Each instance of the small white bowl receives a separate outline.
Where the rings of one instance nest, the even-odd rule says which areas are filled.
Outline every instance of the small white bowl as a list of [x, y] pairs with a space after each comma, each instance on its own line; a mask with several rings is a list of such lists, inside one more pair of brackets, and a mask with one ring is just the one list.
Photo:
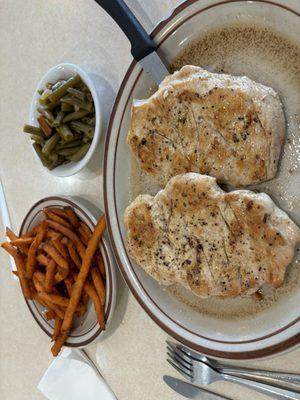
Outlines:
[[87, 72], [86, 72], [80, 67], [74, 64], [68, 63], [63, 63], [55, 66], [48, 71], [43, 77], [39, 83], [35, 91], [31, 105], [30, 111], [29, 122], [31, 125], [38, 126], [37, 118], [39, 114], [36, 109], [39, 107], [39, 95], [38, 90], [45, 89], [45, 85], [50, 82], [54, 83], [61, 79], [67, 79], [76, 74], [78, 74], [89, 89], [92, 95], [95, 109], [95, 127], [94, 136], [90, 147], [87, 153], [80, 161], [63, 164], [51, 170], [43, 166], [39, 158], [31, 144], [31, 146], [35, 155], [39, 160], [41, 166], [51, 174], [58, 177], [66, 177], [71, 176], [77, 173], [87, 166], [93, 155], [99, 142], [101, 133], [102, 121], [99, 97], [97, 91], [96, 85], [94, 81]]
[[[104, 234], [99, 246], [105, 268], [106, 278], [106, 299], [105, 310], [106, 330], [102, 331], [98, 323], [93, 304], [89, 302], [86, 314], [82, 318], [77, 318], [74, 322], [74, 326], [67, 339], [65, 346], [82, 348], [97, 340], [109, 331], [109, 327], [112, 317], [116, 300], [116, 289], [117, 291], [115, 265], [113, 256], [109, 242]], [[56, 207], [61, 208], [67, 206], [72, 207], [80, 219], [88, 225], [93, 230], [100, 215], [100, 211], [98, 214], [94, 210], [92, 211], [84, 206], [77, 200], [62, 196], [52, 196], [42, 199], [34, 204], [25, 217], [20, 228], [20, 236], [30, 230], [41, 220], [45, 218], [42, 211], [46, 207]], [[34, 300], [25, 300], [32, 315], [42, 330], [50, 337], [52, 337], [54, 326], [54, 321], [47, 321], [42, 313], [46, 310]]]

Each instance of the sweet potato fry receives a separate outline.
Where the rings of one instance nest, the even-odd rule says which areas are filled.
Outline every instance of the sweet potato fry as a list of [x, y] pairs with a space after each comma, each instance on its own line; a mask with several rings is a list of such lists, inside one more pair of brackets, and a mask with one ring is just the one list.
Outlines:
[[57, 265], [56, 267], [56, 263], [53, 259], [48, 262], [46, 269], [45, 286], [45, 290], [47, 293], [51, 293], [53, 290], [54, 281]]
[[73, 209], [71, 207], [67, 207], [64, 209], [67, 215], [69, 220], [73, 227], [78, 227], [79, 223], [79, 221], [77, 216]]
[[52, 310], [47, 310], [43, 315], [47, 321], [55, 319], [56, 315], [54, 311]]
[[53, 239], [60, 238], [61, 236], [61, 234], [51, 229], [47, 229], [46, 234], [46, 238]]
[[54, 345], [52, 346], [51, 351], [54, 357], [56, 357], [59, 353], [67, 337], [68, 333], [69, 332], [63, 332], [61, 331], [60, 335], [58, 337], [55, 341]]
[[68, 247], [68, 251], [71, 258], [74, 263], [79, 270], [81, 267], [81, 261], [77, 253], [74, 243], [70, 241]]
[[42, 242], [46, 232], [46, 224], [43, 220], [39, 225], [38, 229], [37, 234], [29, 249], [28, 253], [28, 257], [26, 263], [26, 277], [30, 279], [31, 278], [33, 274], [36, 261], [36, 252], [39, 246]]
[[104, 215], [98, 222], [93, 233], [91, 238], [89, 242], [85, 253], [83, 257], [82, 265], [76, 280], [73, 286], [71, 298], [68, 306], [66, 310], [65, 316], [61, 327], [62, 333], [69, 332], [72, 324], [73, 317], [79, 302], [82, 293], [83, 287], [90, 269], [91, 263], [104, 231], [106, 226]]
[[72, 290], [73, 280], [70, 275], [64, 279], [65, 284], [69, 297], [71, 297]]
[[16, 266], [20, 283], [23, 293], [25, 298], [30, 299], [32, 296], [30, 289], [29, 283], [25, 276], [25, 264], [24, 259], [21, 253], [13, 247], [10, 243], [6, 242], [5, 242], [1, 244], [2, 248], [8, 252], [14, 259]]
[[[11, 229], [7, 227], [6, 230], [6, 235], [11, 241], [15, 241], [16, 240], [20, 238], [16, 235], [14, 233]], [[18, 245], [20, 246], [17, 246], [26, 256], [28, 253], [29, 248], [28, 245], [22, 244]]]
[[93, 267], [92, 269], [91, 267], [91, 274], [92, 280], [93, 282], [102, 306], [106, 305], [105, 304], [106, 292], [104, 284], [100, 273], [97, 268]]
[[84, 290], [89, 296], [92, 300], [95, 308], [95, 310], [99, 324], [102, 330], [105, 330], [105, 319], [103, 309], [101, 305], [101, 302], [94, 287], [90, 282], [86, 281], [84, 284]]
[[68, 263], [56, 249], [55, 247], [48, 243], [45, 243], [42, 248], [56, 263], [58, 266], [64, 270], [69, 270], [69, 265]]
[[57, 316], [56, 318], [55, 316], [55, 321], [53, 334], [52, 337], [52, 341], [55, 341], [58, 337], [59, 336], [62, 322], [62, 319]]
[[51, 241], [54, 246], [60, 253], [64, 258], [67, 258], [69, 254], [67, 249], [65, 245], [61, 242], [61, 238], [54, 238], [56, 239], [52, 239]]
[[44, 254], [41, 253], [36, 256], [36, 259], [38, 263], [39, 264], [43, 266], [47, 267], [51, 259]]
[[49, 207], [46, 209], [50, 211], [55, 214], [56, 214], [61, 217], [67, 220], [68, 220], [68, 217], [65, 211], [65, 209], [59, 208]]
[[58, 306], [54, 304], [43, 300], [39, 295], [39, 293], [35, 294], [34, 294], [33, 298], [34, 300], [54, 313], [62, 319], [64, 318], [64, 310]]
[[51, 294], [44, 292], [39, 292], [39, 295], [42, 300], [52, 303], [64, 308], [68, 306], [70, 300], [62, 296], [55, 294]]
[[61, 282], [65, 280], [68, 275], [69, 271], [67, 270], [62, 271], [58, 270], [55, 275], [54, 281], [55, 279], [55, 284]]
[[105, 280], [105, 275], [106, 277], [105, 270], [105, 269], [102, 257], [100, 252], [98, 251], [97, 250], [95, 257], [96, 263], [99, 270], [103, 279]]
[[43, 211], [47, 218], [51, 220], [55, 221], [62, 225], [68, 227], [66, 228], [71, 228], [71, 225], [64, 219], [60, 217], [60, 216], [46, 208], [44, 208]]
[[23, 245], [29, 245], [33, 242], [34, 238], [35, 237], [20, 237], [16, 239], [11, 241], [11, 244], [14, 246], [19, 247]]
[[46, 222], [50, 227], [57, 231], [61, 233], [75, 243], [76, 246], [81, 257], [83, 257], [85, 252], [85, 247], [77, 235], [70, 229], [54, 221], [47, 219]]
[[90, 228], [87, 225], [87, 224], [82, 221], [79, 224], [82, 229], [85, 233], [89, 240], [92, 235], [92, 232]]
[[81, 227], [79, 227], [77, 231], [79, 235], [80, 239], [84, 244], [85, 245], [87, 245], [89, 239], [88, 238], [85, 233]]

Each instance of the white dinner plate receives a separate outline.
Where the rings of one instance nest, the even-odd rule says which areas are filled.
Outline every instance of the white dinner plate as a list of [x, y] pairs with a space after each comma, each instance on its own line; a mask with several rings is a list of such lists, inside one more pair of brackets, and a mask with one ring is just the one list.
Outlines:
[[[124, 211], [141, 188], [148, 189], [143, 183], [133, 182], [138, 176], [132, 177], [132, 156], [126, 140], [130, 122], [130, 111], [133, 98], [141, 99], [149, 96], [153, 82], [134, 61], [128, 71], [120, 88], [112, 113], [106, 142], [104, 171], [105, 179], [105, 203], [108, 227], [118, 264], [129, 287], [139, 303], [159, 326], [176, 339], [186, 345], [209, 356], [230, 359], [250, 359], [268, 356], [291, 348], [300, 342], [300, 289], [296, 283], [270, 307], [263, 307], [258, 312], [245, 314], [238, 318], [229, 317], [223, 318], [203, 312], [179, 299], [174, 293], [162, 287], [135, 264], [126, 251], [126, 233], [123, 220]], [[207, 67], [236, 75], [246, 75], [255, 80], [273, 87], [279, 92], [285, 106], [288, 129], [288, 138], [284, 146], [283, 155], [278, 175], [273, 181], [260, 185], [258, 189], [269, 193], [278, 204], [299, 224], [300, 207], [299, 200], [299, 121], [296, 116], [299, 111], [300, 76], [299, 65], [292, 65], [299, 59], [294, 57], [293, 48], [289, 49], [276, 36], [284, 37], [296, 44], [300, 53], [300, 2], [296, 0], [268, 0], [245, 1], [189, 0], [180, 5], [171, 15], [154, 29], [152, 35], [161, 52], [169, 62], [188, 44], [197, 37], [224, 25], [239, 24], [249, 24], [249, 42], [254, 39], [251, 35], [251, 26], [256, 24], [268, 30], [277, 31], [275, 36], [270, 35], [265, 52], [261, 50], [259, 39], [246, 49], [238, 50], [234, 54], [234, 39], [230, 46], [230, 56], [226, 53], [219, 57], [212, 49], [211, 63]], [[221, 299], [209, 300], [222, 308]], [[228, 308], [235, 307], [235, 299], [226, 303]], [[275, 66], [271, 56], [275, 51], [278, 62]]]

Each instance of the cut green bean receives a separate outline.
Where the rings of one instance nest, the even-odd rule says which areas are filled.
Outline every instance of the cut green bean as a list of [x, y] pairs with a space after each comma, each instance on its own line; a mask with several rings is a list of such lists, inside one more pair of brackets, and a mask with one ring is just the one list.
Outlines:
[[78, 139], [76, 140], [72, 140], [72, 141], [61, 144], [59, 144], [56, 146], [56, 150], [61, 150], [76, 147], [80, 145], [82, 145], [82, 139]]
[[67, 93], [68, 88], [73, 87], [80, 82], [81, 79], [79, 75], [75, 75], [70, 78], [63, 84], [52, 92], [49, 96], [48, 99], [51, 103], [55, 103], [56, 102], [63, 96]]
[[55, 83], [52, 87], [52, 91], [56, 90], [57, 89], [63, 85], [66, 81], [64, 80], [59, 80], [59, 81]]
[[56, 116], [55, 120], [54, 120], [52, 125], [54, 126], [52, 127], [57, 127], [62, 124], [63, 119], [65, 115], [66, 114], [62, 111], [59, 111], [57, 115]]
[[92, 111], [93, 106], [92, 103], [88, 102], [84, 102], [76, 98], [68, 97], [64, 97], [59, 100], [63, 103], [65, 103], [71, 105], [78, 108], [79, 109], [87, 110], [88, 111]]
[[88, 151], [90, 147], [90, 143], [87, 143], [83, 145], [77, 152], [70, 156], [67, 156], [67, 159], [70, 161], [76, 162], [80, 160], [85, 156]]
[[45, 140], [40, 136], [39, 135], [31, 134], [30, 136], [31, 140], [32, 140], [38, 144], [42, 145], [42, 147], [45, 143]]
[[49, 110], [46, 109], [42, 107], [38, 107], [37, 110], [40, 114], [44, 115], [48, 121], [48, 122], [52, 123], [54, 121], [54, 117], [53, 113]]
[[70, 122], [70, 127], [76, 131], [85, 133], [90, 132], [93, 130], [93, 126], [92, 128], [91, 126], [86, 124], [79, 121], [74, 121]]
[[80, 119], [84, 116], [85, 116], [90, 113], [89, 111], [85, 110], [78, 110], [80, 111], [76, 111], [65, 116], [63, 120], [64, 123], [71, 121]]
[[66, 112], [72, 112], [74, 111], [74, 107], [69, 104], [65, 103], [61, 103], [61, 111]]
[[44, 137], [42, 130], [40, 128], [27, 124], [25, 124], [23, 128], [23, 132], [31, 134], [41, 136], [39, 137]]
[[45, 143], [42, 149], [42, 153], [46, 155], [47, 156], [50, 154], [55, 147], [58, 142], [60, 137], [59, 136], [56, 132], [55, 134], [50, 137]]
[[39, 99], [39, 103], [43, 105], [47, 104], [48, 100], [49, 102], [49, 97], [52, 93], [53, 92], [49, 89], [45, 89]]
[[63, 149], [59, 150], [57, 150], [57, 154], [64, 156], [70, 156], [78, 152], [82, 147], [81, 144], [80, 146], [68, 148]]
[[66, 124], [64, 124], [56, 128], [58, 133], [59, 133], [60, 137], [66, 142], [71, 141], [74, 137], [74, 136], [72, 132]]
[[45, 89], [38, 89], [38, 94], [41, 95], [43, 94], [44, 90]]
[[49, 168], [51, 164], [51, 161], [42, 153], [42, 149], [40, 145], [36, 143], [34, 143], [33, 146], [36, 152], [42, 163], [45, 167]]
[[81, 90], [71, 87], [67, 89], [68, 93], [70, 93], [73, 97], [77, 98], [82, 101], [86, 100], [85, 99], [85, 93]]

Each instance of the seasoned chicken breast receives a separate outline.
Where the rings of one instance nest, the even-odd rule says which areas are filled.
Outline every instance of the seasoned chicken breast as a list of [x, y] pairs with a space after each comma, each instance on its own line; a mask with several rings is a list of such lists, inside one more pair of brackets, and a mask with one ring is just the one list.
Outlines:
[[285, 133], [285, 118], [279, 97], [274, 90], [253, 81], [246, 77], [236, 77], [228, 75], [212, 73], [195, 66], [184, 66], [181, 70], [165, 78], [156, 93], [146, 100], [136, 100], [133, 104], [130, 130], [127, 138], [127, 142], [143, 170], [154, 177], [161, 186], [165, 185], [171, 177], [186, 172], [196, 172], [216, 177], [218, 182], [239, 186], [247, 185], [269, 180], [275, 176]]
[[287, 267], [293, 259], [295, 246], [300, 240], [300, 230], [284, 211], [279, 209], [267, 194], [242, 190], [238, 190], [227, 193], [220, 189], [215, 178], [194, 173], [189, 173], [173, 177], [165, 188], [154, 197], [147, 195], [139, 195], [125, 211], [125, 222], [128, 238], [127, 246], [130, 255], [145, 271], [162, 284], [169, 285], [175, 283], [180, 283], [200, 297], [249, 295], [257, 291], [263, 284], [268, 283], [277, 288], [282, 285]]

